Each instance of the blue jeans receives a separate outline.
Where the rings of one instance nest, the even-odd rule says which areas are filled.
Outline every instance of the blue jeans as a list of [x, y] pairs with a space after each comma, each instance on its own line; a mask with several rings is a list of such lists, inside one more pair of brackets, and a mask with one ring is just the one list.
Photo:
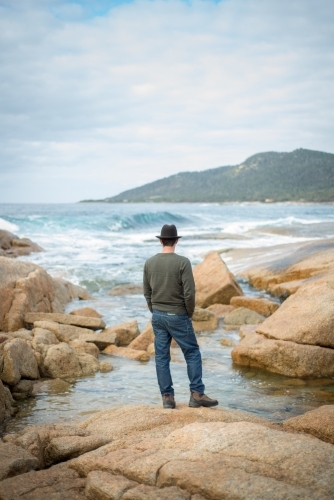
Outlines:
[[202, 362], [199, 348], [192, 324], [187, 314], [175, 314], [154, 310], [152, 318], [152, 324], [155, 337], [154, 346], [155, 344], [155, 353], [156, 369], [159, 387], [162, 394], [169, 394], [174, 395], [173, 384], [170, 371], [170, 346], [173, 337], [182, 350], [187, 364], [187, 371], [190, 384], [189, 384], [191, 392], [197, 392], [203, 394], [205, 391], [205, 387], [202, 381]]

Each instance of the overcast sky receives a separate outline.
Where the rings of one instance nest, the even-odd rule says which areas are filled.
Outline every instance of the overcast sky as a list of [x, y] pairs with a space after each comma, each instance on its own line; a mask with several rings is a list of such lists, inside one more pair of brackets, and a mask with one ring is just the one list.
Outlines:
[[239, 163], [254, 153], [266, 151], [289, 151], [301, 147], [334, 153], [334, 0], [224, 0], [220, 1], [142, 0], [129, 1], [113, 0], [0, 0], [0, 202], [74, 202], [87, 198], [103, 198], [181, 171], [200, 170]]

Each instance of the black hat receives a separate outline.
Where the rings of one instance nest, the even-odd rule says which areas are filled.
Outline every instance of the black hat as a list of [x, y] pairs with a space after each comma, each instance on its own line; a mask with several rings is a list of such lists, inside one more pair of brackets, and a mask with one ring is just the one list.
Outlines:
[[177, 233], [177, 229], [175, 225], [174, 224], [170, 225], [166, 224], [162, 227], [161, 232], [162, 233], [158, 236], [156, 236], [156, 238], [163, 239], [169, 239], [180, 238], [183, 236], [179, 236]]

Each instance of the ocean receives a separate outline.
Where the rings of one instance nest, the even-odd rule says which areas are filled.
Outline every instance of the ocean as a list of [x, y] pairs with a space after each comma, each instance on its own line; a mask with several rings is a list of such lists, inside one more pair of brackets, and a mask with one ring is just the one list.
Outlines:
[[[297, 243], [304, 241], [334, 237], [334, 206], [330, 204], [297, 204], [293, 203], [271, 204], [249, 203], [235, 204], [66, 204], [62, 205], [22, 204], [0, 204], [0, 229], [6, 229], [22, 237], [28, 237], [46, 250], [20, 259], [39, 264], [53, 276], [62, 277], [87, 288], [93, 300], [85, 302], [75, 301], [67, 306], [67, 312], [82, 306], [90, 306], [102, 313], [108, 326], [135, 319], [142, 330], [151, 316], [142, 295], [110, 296], [109, 292], [114, 286], [122, 284], [141, 284], [143, 266], [146, 259], [161, 250], [157, 237], [163, 224], [175, 224], [183, 237], [178, 243], [177, 252], [188, 257], [195, 266], [209, 250], [218, 250], [231, 270], [237, 275], [239, 270], [252, 264], [252, 249], [262, 248], [264, 254], [270, 255], [274, 248], [279, 255], [279, 245]], [[221, 346], [219, 339], [226, 335], [221, 326], [212, 334], [200, 334], [198, 338], [203, 357], [204, 379], [208, 394], [219, 399], [222, 407], [240, 409], [253, 412], [273, 420], [280, 420], [303, 412], [326, 401], [334, 402], [334, 387], [328, 383], [322, 388], [314, 382], [299, 386], [289, 386], [288, 378], [233, 366], [230, 354], [232, 348]], [[10, 425], [9, 430], [16, 430], [25, 425], [71, 419], [75, 421], [94, 411], [118, 404], [145, 403], [160, 404], [153, 358], [146, 364], [113, 357], [108, 359], [114, 366], [114, 371], [107, 374], [98, 374], [71, 382], [71, 388], [64, 393], [47, 393], [20, 403], [20, 412]], [[187, 401], [188, 391], [185, 362], [176, 348], [172, 358], [172, 370], [177, 401]], [[262, 292], [253, 289], [241, 278], [240, 283], [246, 294], [258, 295]], [[239, 340], [238, 331], [227, 333], [232, 342]], [[237, 254], [231, 250], [241, 250]]]

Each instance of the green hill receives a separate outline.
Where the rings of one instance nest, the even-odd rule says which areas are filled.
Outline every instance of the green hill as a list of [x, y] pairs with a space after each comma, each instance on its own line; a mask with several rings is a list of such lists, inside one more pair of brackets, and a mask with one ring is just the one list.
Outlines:
[[284, 153], [270, 152], [253, 155], [240, 165], [221, 167], [198, 172], [184, 172], [132, 189], [123, 192], [116, 196], [97, 201], [110, 203], [121, 202], [219, 202], [270, 201], [278, 202], [289, 201], [324, 202], [334, 201], [334, 154], [302, 149], [298, 149], [290, 153]]

